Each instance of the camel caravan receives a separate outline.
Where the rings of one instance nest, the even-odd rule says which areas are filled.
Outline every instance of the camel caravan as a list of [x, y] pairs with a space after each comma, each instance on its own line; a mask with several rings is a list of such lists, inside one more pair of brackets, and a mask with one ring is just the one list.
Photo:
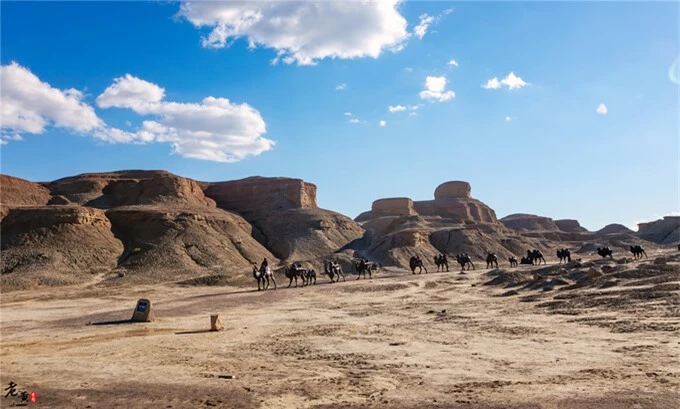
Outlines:
[[[289, 281], [288, 287], [292, 286], [294, 281], [296, 288], [299, 280], [303, 287], [316, 284], [317, 276], [315, 269], [303, 268], [302, 263], [294, 263], [284, 266], [283, 273]], [[275, 291], [277, 287], [274, 271], [268, 265], [266, 257], [259, 268], [253, 263], [252, 270], [253, 276], [257, 282], [258, 290], [267, 290], [272, 283]], [[530, 265], [535, 266], [548, 263], [543, 254], [539, 249], [527, 250], [526, 256], [519, 259], [513, 255], [507, 259], [511, 268], [521, 265]], [[356, 280], [363, 278], [372, 279], [372, 274], [382, 267], [377, 263], [362, 258], [351, 262], [357, 276]], [[329, 277], [331, 283], [346, 281], [345, 273], [339, 262], [334, 260], [323, 260], [323, 273]], [[460, 273], [463, 274], [467, 271], [476, 269], [470, 256], [466, 253], [455, 254], [455, 260], [461, 267]], [[413, 274], [428, 273], [426, 265], [420, 256], [415, 255], [409, 258], [409, 268]], [[437, 272], [449, 272], [449, 264], [448, 255], [440, 253], [432, 259], [437, 268]], [[559, 264], [572, 262], [570, 249], [561, 248], [556, 250], [556, 254]], [[486, 264], [486, 269], [499, 268], [498, 255], [487, 251]], [[630, 251], [636, 260], [648, 257], [645, 251], [640, 245], [630, 245]], [[608, 247], [597, 247], [597, 254], [604, 258], [608, 257], [613, 259], [613, 251]]]

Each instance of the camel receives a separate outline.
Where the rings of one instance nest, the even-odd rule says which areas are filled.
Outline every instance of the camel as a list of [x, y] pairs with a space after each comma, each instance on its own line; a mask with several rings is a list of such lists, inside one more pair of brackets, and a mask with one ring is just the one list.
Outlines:
[[635, 259], [642, 259], [642, 255], [643, 257], [643, 254], [646, 259], [647, 257], [645, 250], [639, 245], [634, 245], [636, 246], [630, 246], [630, 250], [633, 254]]
[[264, 289], [268, 289], [270, 284], [270, 280], [274, 285], [274, 290], [277, 290], [277, 286], [273, 272], [273, 270], [267, 266], [265, 266], [264, 270], [265, 271], [261, 273], [263, 278], [266, 280], [266, 288]]
[[426, 274], [427, 274], [427, 270], [422, 260], [419, 256], [412, 256], [409, 261], [409, 265], [411, 270], [412, 270], [412, 274], [415, 274], [415, 269], [419, 267], [419, 273], [417, 274], [421, 274], [424, 268]]
[[570, 251], [567, 249], [558, 249], [556, 253], [556, 254], [559, 259], [559, 261], [560, 265], [563, 261], [566, 262], [571, 262]]
[[252, 265], [253, 277], [256, 279], [258, 287], [258, 291], [264, 290], [266, 289], [265, 284], [265, 279], [263, 275], [259, 269], [258, 269], [256, 264], [255, 263]]
[[441, 267], [442, 272], [443, 271], [445, 266], [447, 272], [449, 271], [449, 267], [448, 260], [447, 256], [445, 254], [441, 254], [434, 257], [434, 262], [437, 266], [437, 272], [439, 272]]
[[471, 259], [467, 253], [463, 253], [465, 254], [457, 254], [456, 257], [457, 262], [461, 265], [462, 269], [462, 271], [465, 271], [465, 267], [467, 264], [468, 268], [468, 272], [470, 268], [470, 265], [474, 271], [476, 269], [474, 265], [471, 260]]
[[359, 280], [363, 274], [364, 280], [366, 277], [366, 273], [370, 274], [369, 275], [369, 279], [372, 279], [372, 271], [377, 269], [377, 265], [368, 261], [368, 260], [362, 258], [359, 262], [355, 261], [354, 264], [356, 271], [357, 269], [358, 275], [357, 280]]
[[487, 269], [492, 268], [494, 264], [494, 262], [497, 269], [498, 267], [498, 259], [497, 255], [492, 253], [488, 253], [486, 259]]
[[612, 260], [613, 258], [613, 253], [611, 249], [607, 247], [599, 248], [598, 246], [597, 250], [597, 254], [604, 258], [606, 258], [608, 255]]
[[303, 286], [309, 285], [316, 284], [316, 273], [314, 269], [307, 269], [302, 271], [304, 272], [302, 273], [304, 277], [303, 282]]
[[306, 274], [306, 270], [302, 269], [301, 264], [293, 264], [285, 267], [285, 275], [289, 280], [289, 288], [292, 284], [294, 278], [295, 282], [295, 287], [297, 287], [299, 277], [302, 281], [304, 286], [307, 280]]
[[[336, 261], [324, 261], [324, 272], [330, 277], [331, 283], [335, 282], [339, 282], [341, 276], [345, 282], [346, 281], [342, 268]], [[337, 277], [336, 281], [333, 280]]]
[[526, 265], [533, 265], [533, 261], [531, 257], [521, 257], [520, 262], [519, 264]]
[[532, 266], [534, 264], [540, 265], [542, 260], [544, 264], [548, 264], [547, 263], [542, 253], [540, 250], [534, 249], [533, 251], [527, 250], [527, 258], [532, 261], [531, 262]]
[[510, 264], [510, 267], [516, 267], [518, 266], [518, 262], [516, 257], [514, 256], [510, 256], [508, 260]]

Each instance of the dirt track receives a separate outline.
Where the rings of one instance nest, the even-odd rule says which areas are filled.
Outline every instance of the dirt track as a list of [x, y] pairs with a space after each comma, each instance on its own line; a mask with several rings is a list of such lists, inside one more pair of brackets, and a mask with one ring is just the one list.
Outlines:
[[[485, 269], [462, 275], [456, 272], [415, 275], [399, 271], [380, 272], [375, 279], [332, 284], [323, 276], [316, 287], [261, 292], [225, 287], [150, 286], [109, 289], [94, 287], [56, 288], [33, 293], [19, 292], [2, 295], [2, 381], [5, 388], [10, 379], [23, 388], [38, 392], [38, 408], [183, 408], [212, 407], [235, 408], [320, 408], [367, 407], [396, 408], [511, 408], [678, 408], [680, 381], [680, 317], [664, 306], [665, 299], [650, 300], [645, 314], [637, 315], [634, 310], [588, 306], [568, 314], [537, 306], [541, 302], [523, 302], [521, 296], [498, 297], [508, 289], [481, 285], [489, 279]], [[154, 323], [86, 325], [129, 319], [137, 298], [151, 298], [157, 318]], [[210, 312], [221, 312], [226, 331], [208, 332]], [[624, 332], [598, 322], [648, 323]], [[0, 403], [4, 408], [10, 401], [2, 396]], [[235, 379], [222, 379], [219, 375], [234, 375]], [[584, 289], [584, 297], [596, 290]]]

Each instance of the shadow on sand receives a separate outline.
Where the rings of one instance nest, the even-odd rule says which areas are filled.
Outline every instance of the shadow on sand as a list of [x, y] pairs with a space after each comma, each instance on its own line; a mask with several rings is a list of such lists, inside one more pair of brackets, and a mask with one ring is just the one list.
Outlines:
[[179, 332], [175, 332], [175, 335], [196, 334], [198, 334], [212, 332], [219, 332], [208, 329], [206, 329], [204, 330], [185, 331]]
[[106, 321], [98, 322], [91, 322], [86, 325], [111, 325], [128, 324], [137, 323], [129, 319], [125, 320]]

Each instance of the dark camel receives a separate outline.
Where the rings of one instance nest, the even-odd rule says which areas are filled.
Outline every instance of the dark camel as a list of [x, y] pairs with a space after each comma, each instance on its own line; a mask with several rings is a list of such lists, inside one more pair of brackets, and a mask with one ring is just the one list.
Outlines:
[[516, 267], [518, 266], [518, 262], [516, 257], [514, 256], [510, 256], [508, 260], [510, 264], [510, 267]]
[[535, 264], [540, 265], [542, 260], [544, 264], [548, 264], [547, 263], [542, 253], [540, 250], [534, 249], [533, 251], [527, 250], [527, 257], [532, 263], [530, 264]]
[[613, 259], [613, 254], [612, 250], [608, 247], [599, 248], [598, 246], [597, 250], [597, 254], [604, 258], [609, 257], [612, 259]]
[[370, 279], [372, 279], [372, 270], [377, 270], [377, 265], [368, 261], [368, 260], [362, 258], [359, 262], [355, 261], [354, 263], [356, 271], [357, 269], [358, 275], [357, 280], [359, 280], [363, 274], [364, 279], [366, 279], [366, 273], [368, 273]]
[[293, 280], [295, 280], [295, 288], [298, 284], [298, 277], [302, 280], [304, 286], [307, 280], [306, 274], [306, 270], [302, 268], [300, 264], [291, 264], [290, 266], [286, 266], [284, 271], [287, 278], [289, 278], [289, 283], [288, 288], [292, 285]]
[[427, 274], [427, 270], [422, 260], [419, 256], [412, 256], [409, 261], [409, 266], [412, 271], [412, 274], [416, 274], [414, 269], [418, 268], [419, 269], [419, 273], [417, 274], [421, 274], [424, 268], [426, 274]]
[[563, 261], [565, 262], [569, 262], [571, 261], [570, 252], [568, 249], [558, 249], [556, 253], [556, 254], [559, 259], [559, 261], [560, 265]]
[[338, 262], [334, 261], [324, 261], [324, 272], [330, 277], [331, 283], [335, 282], [339, 282], [341, 276], [345, 282], [346, 280], [342, 268]]
[[497, 255], [492, 253], [488, 253], [486, 259], [487, 269], [492, 268], [494, 264], [494, 262], [497, 269], [498, 267], [498, 259]]
[[648, 258], [647, 257], [645, 250], [639, 245], [634, 245], [636, 246], [630, 246], [630, 250], [633, 254], [635, 259], [642, 259], [642, 258], [644, 254], [644, 258]]
[[444, 271], [444, 267], [445, 267], [447, 272], [449, 271], [449, 267], [447, 255], [443, 254], [440, 254], [434, 257], [434, 261], [437, 266], [437, 272], [439, 272], [441, 267], [441, 271]]
[[476, 269], [469, 256], [467, 253], [463, 253], [465, 254], [457, 254], [456, 257], [457, 262], [461, 265], [462, 271], [465, 271], [465, 266], [467, 265], [468, 272], [471, 266], [474, 271]]

